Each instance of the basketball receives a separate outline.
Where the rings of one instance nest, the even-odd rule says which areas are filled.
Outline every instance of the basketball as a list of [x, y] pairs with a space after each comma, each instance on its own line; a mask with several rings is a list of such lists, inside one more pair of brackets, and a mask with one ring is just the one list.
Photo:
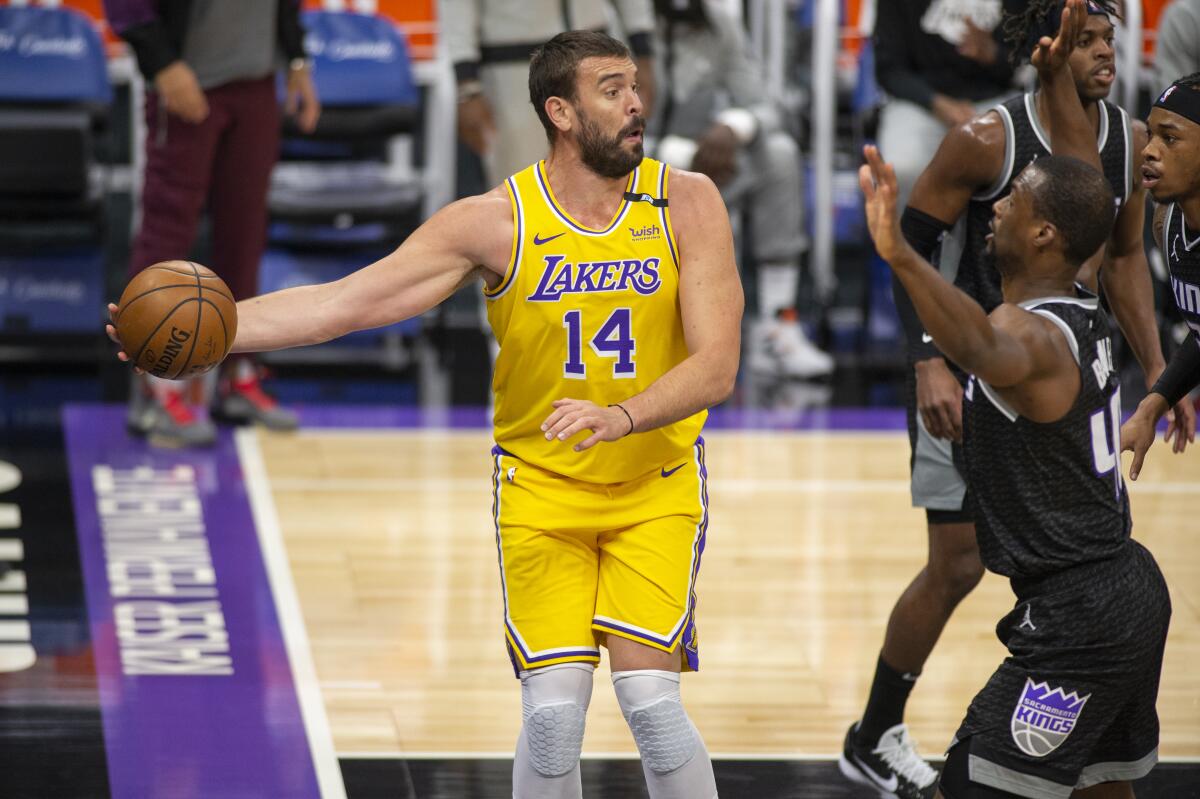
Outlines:
[[204, 373], [219, 364], [229, 352], [236, 334], [237, 318], [235, 301], [228, 287], [214, 272], [203, 266], [186, 261], [168, 261], [149, 266], [132, 278], [122, 294], [114, 320], [114, 326], [123, 348], [133, 364], [154, 376], [170, 379], [183, 379]]

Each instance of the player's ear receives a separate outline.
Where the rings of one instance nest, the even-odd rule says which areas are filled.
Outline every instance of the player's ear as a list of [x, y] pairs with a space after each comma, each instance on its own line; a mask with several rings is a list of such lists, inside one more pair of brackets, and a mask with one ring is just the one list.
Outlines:
[[1056, 242], [1060, 241], [1061, 237], [1055, 225], [1048, 221], [1044, 220], [1037, 220], [1033, 239], [1033, 243], [1039, 250], [1047, 248]]
[[572, 129], [575, 120], [574, 109], [568, 101], [560, 97], [552, 96], [545, 101], [545, 109], [548, 117], [559, 131], [566, 132]]

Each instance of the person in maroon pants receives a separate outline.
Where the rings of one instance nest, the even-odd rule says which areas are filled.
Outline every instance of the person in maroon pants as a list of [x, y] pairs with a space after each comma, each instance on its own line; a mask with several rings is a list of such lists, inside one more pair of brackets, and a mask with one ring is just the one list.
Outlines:
[[[275, 94], [276, 72], [282, 65], [287, 71], [287, 113], [296, 115], [299, 128], [307, 133], [315, 128], [320, 109], [303, 49], [298, 0], [104, 0], [111, 28], [131, 46], [148, 86], [146, 105], [145, 169], [140, 225], [132, 246], [131, 275], [156, 262], [185, 258], [193, 244], [202, 212], [208, 209], [212, 232], [212, 268], [225, 280], [237, 300], [256, 295], [259, 265], [266, 241], [268, 182], [280, 148], [280, 110]], [[212, 444], [216, 431], [207, 411], [198, 416], [186, 401], [184, 384], [142, 377], [131, 392], [129, 428], [159, 446], [194, 446]], [[214, 416], [237, 423], [257, 423], [278, 429], [295, 428], [297, 419], [262, 391], [257, 365], [246, 357], [226, 364], [212, 406]], [[209, 379], [203, 393], [211, 400], [214, 386]]]

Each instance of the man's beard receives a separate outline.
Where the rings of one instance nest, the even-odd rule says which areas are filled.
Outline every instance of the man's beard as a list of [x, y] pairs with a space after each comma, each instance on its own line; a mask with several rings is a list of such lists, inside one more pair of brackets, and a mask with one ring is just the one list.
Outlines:
[[627, 175], [640, 164], [644, 156], [643, 145], [640, 140], [632, 152], [624, 150], [622, 145], [625, 138], [636, 130], [645, 130], [645, 120], [641, 116], [636, 117], [613, 138], [607, 138], [601, 130], [585, 114], [579, 111], [580, 129], [578, 140], [582, 160], [587, 167], [600, 176], [607, 178], [620, 178]]

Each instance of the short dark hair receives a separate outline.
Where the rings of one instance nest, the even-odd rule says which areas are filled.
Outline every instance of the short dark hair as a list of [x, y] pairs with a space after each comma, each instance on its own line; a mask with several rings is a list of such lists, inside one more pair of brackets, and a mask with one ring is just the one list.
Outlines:
[[1096, 168], [1081, 160], [1064, 156], [1051, 156], [1036, 159], [1028, 168], [1040, 171], [1046, 179], [1032, 183], [1030, 192], [1033, 214], [1053, 224], [1063, 239], [1065, 256], [1070, 263], [1077, 266], [1096, 253], [1110, 236], [1116, 216], [1114, 195], [1108, 180]]
[[561, 97], [573, 103], [577, 101], [577, 67], [584, 59], [594, 57], [630, 58], [630, 51], [622, 42], [602, 32], [581, 30], [560, 33], [533, 51], [529, 69], [529, 85], [530, 99], [550, 141], [554, 141], [557, 129], [546, 114], [545, 103], [550, 97]]

